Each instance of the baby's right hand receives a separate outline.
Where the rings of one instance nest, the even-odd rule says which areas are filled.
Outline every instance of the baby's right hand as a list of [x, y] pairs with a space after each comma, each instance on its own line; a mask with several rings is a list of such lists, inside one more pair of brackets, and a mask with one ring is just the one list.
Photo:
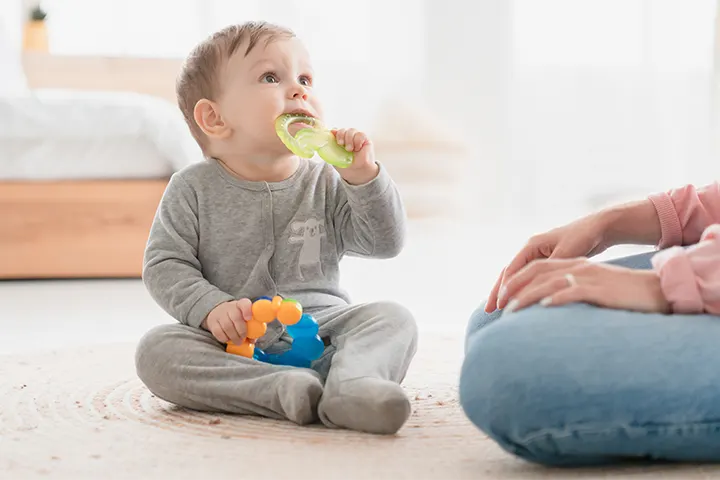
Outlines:
[[238, 345], [242, 344], [245, 339], [247, 332], [247, 326], [246, 322], [252, 318], [252, 303], [247, 297], [239, 300], [222, 303], [213, 309], [202, 323], [201, 327], [211, 332], [216, 339], [222, 343], [228, 343], [229, 340], [234, 344]]

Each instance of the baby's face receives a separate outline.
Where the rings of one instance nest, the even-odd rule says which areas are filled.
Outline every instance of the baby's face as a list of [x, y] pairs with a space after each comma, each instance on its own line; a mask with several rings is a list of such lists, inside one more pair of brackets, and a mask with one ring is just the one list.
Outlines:
[[231, 147], [241, 151], [260, 154], [289, 153], [275, 133], [274, 122], [277, 117], [285, 113], [304, 113], [322, 120], [322, 109], [319, 101], [313, 93], [313, 73], [309, 55], [300, 41], [296, 38], [274, 41], [266, 45], [262, 39], [248, 55], [244, 57], [245, 45], [241, 45], [238, 52], [230, 58], [221, 76], [223, 94], [218, 100], [221, 114], [232, 130]]

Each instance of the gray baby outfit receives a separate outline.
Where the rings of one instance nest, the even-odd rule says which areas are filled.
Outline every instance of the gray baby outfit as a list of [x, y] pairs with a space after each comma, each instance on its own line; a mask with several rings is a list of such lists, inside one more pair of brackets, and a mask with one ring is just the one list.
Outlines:
[[[179, 324], [158, 326], [143, 337], [136, 352], [138, 377], [159, 397], [176, 404], [198, 410], [261, 415], [307, 424], [320, 419], [325, 425], [378, 433], [394, 433], [405, 423], [411, 408], [400, 384], [416, 351], [417, 331], [413, 317], [407, 309], [391, 301], [351, 305], [349, 295], [339, 285], [339, 263], [344, 254], [372, 258], [390, 258], [401, 252], [405, 234], [405, 211], [396, 187], [382, 164], [378, 176], [365, 185], [354, 186], [344, 182], [335, 169], [321, 161], [301, 160], [297, 171], [284, 181], [271, 183], [245, 181], [232, 176], [213, 159], [184, 168], [173, 175], [158, 207], [145, 252], [143, 279], [150, 294]], [[225, 301], [276, 295], [297, 300], [318, 322], [327, 346], [323, 355], [308, 369], [273, 365], [226, 353], [222, 344], [200, 326], [209, 311]], [[290, 340], [281, 323], [274, 321], [256, 345], [269, 353], [288, 349]]]

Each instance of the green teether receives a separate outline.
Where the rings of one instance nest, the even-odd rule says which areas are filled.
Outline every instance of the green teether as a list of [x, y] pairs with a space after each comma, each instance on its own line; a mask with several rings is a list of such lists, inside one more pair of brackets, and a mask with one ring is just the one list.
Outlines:
[[[312, 158], [316, 152], [323, 160], [332, 165], [341, 168], [345, 168], [351, 165], [353, 160], [353, 153], [338, 145], [332, 132], [326, 129], [319, 120], [305, 115], [285, 114], [276, 119], [275, 124], [276, 133], [285, 146], [293, 153], [303, 158]], [[310, 124], [310, 128], [304, 128], [298, 131], [294, 137], [289, 133], [289, 126], [294, 123]]]

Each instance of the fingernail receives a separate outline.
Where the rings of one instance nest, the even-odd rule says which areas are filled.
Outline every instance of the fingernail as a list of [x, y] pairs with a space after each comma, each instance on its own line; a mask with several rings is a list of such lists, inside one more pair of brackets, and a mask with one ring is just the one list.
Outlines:
[[508, 304], [504, 310], [505, 313], [511, 313], [518, 307], [519, 303], [517, 299], [512, 299]]
[[352, 145], [348, 145], [345, 147], [347, 151], [351, 152], [353, 150], [353, 146]]
[[552, 297], [545, 297], [540, 301], [540, 305], [544, 307], [551, 305], [552, 301]]
[[498, 296], [498, 303], [503, 300], [507, 293], [507, 289], [504, 285], [500, 290]]

